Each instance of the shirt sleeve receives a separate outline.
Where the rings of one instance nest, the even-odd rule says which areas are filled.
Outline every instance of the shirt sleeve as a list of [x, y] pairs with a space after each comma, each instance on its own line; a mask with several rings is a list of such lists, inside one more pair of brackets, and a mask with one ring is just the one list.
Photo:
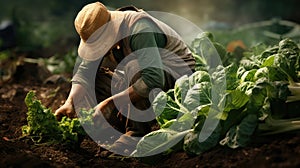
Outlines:
[[79, 57], [78, 57], [75, 64], [72, 80], [72, 84], [80, 84], [84, 86], [86, 88], [93, 89], [94, 87], [95, 79], [100, 60], [94, 61], [90, 61], [84, 60]]
[[147, 96], [152, 89], [157, 88], [163, 88], [165, 82], [164, 75], [163, 66], [160, 54], [159, 49], [164, 47], [166, 43], [166, 38], [157, 27], [150, 21], [146, 19], [141, 19], [134, 25], [132, 35], [130, 39], [130, 44], [132, 51], [136, 54], [137, 58], [141, 71], [141, 78], [134, 83], [133, 87], [138, 94], [142, 96]]
[[76, 96], [73, 97], [73, 101], [76, 112], [81, 109], [84, 108], [88, 109], [91, 108], [95, 107], [96, 104], [97, 106], [97, 102], [95, 92], [95, 81], [97, 70], [98, 67], [101, 60], [102, 59], [100, 59], [96, 61], [88, 61], [84, 60], [79, 57], [78, 56], [74, 67], [74, 68], [72, 80], [72, 89], [77, 87], [76, 92]]

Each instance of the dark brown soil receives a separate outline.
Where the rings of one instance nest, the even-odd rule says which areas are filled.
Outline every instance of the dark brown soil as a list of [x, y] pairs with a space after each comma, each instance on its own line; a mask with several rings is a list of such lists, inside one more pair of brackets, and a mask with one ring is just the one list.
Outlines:
[[[0, 86], [0, 167], [154, 167], [152, 168], [161, 167], [167, 168], [180, 167], [255, 167], [300, 167], [300, 133], [297, 132], [269, 137], [259, 137], [255, 138], [252, 144], [245, 148], [235, 149], [230, 149], [226, 147], [218, 146], [211, 150], [198, 156], [189, 156], [183, 152], [176, 152], [169, 155], [151, 159], [156, 160], [154, 165], [147, 165], [140, 160], [135, 158], [110, 159], [97, 157], [98, 147], [95, 142], [86, 137], [78, 149], [69, 149], [59, 145], [36, 145], [26, 138], [19, 138], [21, 135], [21, 127], [26, 124], [26, 114], [27, 110], [24, 103], [24, 99], [28, 91], [35, 90], [38, 97], [46, 107], [50, 107], [54, 110], [58, 108], [64, 101], [68, 94], [70, 86], [69, 82], [50, 83], [43, 83], [44, 79], [37, 77], [37, 73], [40, 67], [34, 64], [25, 64], [19, 67], [15, 76], [9, 81]], [[65, 79], [71, 76], [64, 75]]]

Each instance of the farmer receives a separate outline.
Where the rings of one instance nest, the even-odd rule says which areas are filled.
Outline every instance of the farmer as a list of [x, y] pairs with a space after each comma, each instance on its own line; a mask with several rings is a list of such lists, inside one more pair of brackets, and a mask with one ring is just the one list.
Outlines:
[[108, 10], [104, 5], [99, 2], [95, 2], [84, 6], [77, 16], [74, 22], [75, 28], [81, 39], [78, 49], [78, 53], [80, 57], [77, 62], [72, 81], [72, 87], [68, 97], [63, 106], [56, 110], [55, 114], [59, 120], [62, 116], [75, 117], [76, 105], [82, 103], [82, 97], [88, 95], [86, 100], [95, 98], [96, 102], [94, 109], [93, 120], [95, 124], [100, 124], [104, 122], [101, 118], [102, 115], [114, 128], [123, 133], [121, 136], [116, 138], [110, 148], [111, 150], [116, 149], [125, 153], [132, 152], [137, 143], [136, 137], [141, 137], [151, 131], [151, 125], [155, 118], [154, 114], [151, 108], [151, 103], [150, 98], [154, 96], [155, 92], [158, 88], [165, 91], [173, 87], [176, 79], [183, 75], [192, 73], [195, 65], [195, 61], [190, 51], [175, 31], [165, 24], [151, 16], [144, 11], [131, 6], [113, 11]]

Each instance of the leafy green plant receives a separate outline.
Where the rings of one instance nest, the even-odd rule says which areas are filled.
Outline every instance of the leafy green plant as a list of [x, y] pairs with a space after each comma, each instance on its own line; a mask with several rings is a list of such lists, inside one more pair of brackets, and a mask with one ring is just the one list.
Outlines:
[[[283, 102], [296, 101], [300, 101], [300, 86], [297, 82], [299, 81], [299, 65], [300, 55], [298, 45], [293, 41], [289, 39], [285, 39], [281, 41], [276, 45], [270, 46], [260, 44], [251, 48], [251, 49], [244, 53], [240, 61], [224, 66], [209, 67], [210, 74], [205, 66], [206, 62], [201, 55], [201, 38], [194, 41], [194, 49], [197, 63], [196, 72], [190, 76], [183, 76], [176, 81], [174, 88], [166, 92], [160, 92], [153, 101], [153, 108], [161, 129], [148, 134], [138, 143], [137, 149], [133, 154], [158, 154], [164, 148], [167, 153], [178, 149], [183, 150], [190, 154], [198, 155], [209, 150], [218, 144], [225, 145], [231, 148], [245, 147], [251, 141], [253, 136], [273, 134], [296, 130], [300, 130], [298, 118], [290, 119], [282, 118], [284, 111], [279, 114], [274, 114], [271, 109], [271, 104], [278, 101]], [[207, 119], [214, 121], [218, 120], [217, 125], [205, 123]], [[224, 60], [228, 61], [227, 57], [233, 55], [227, 54], [223, 54]], [[214, 38], [209, 34], [204, 35], [209, 39]], [[222, 84], [226, 80], [226, 88]]]
[[[25, 99], [25, 102], [28, 108], [27, 117], [27, 125], [22, 126], [22, 132], [24, 136], [30, 137], [33, 142], [38, 143], [46, 143], [63, 144], [69, 147], [75, 147], [79, 145], [82, 139], [86, 134], [85, 130], [83, 129], [82, 124], [93, 124], [89, 117], [82, 117], [83, 119], [76, 118], [72, 119], [63, 117], [61, 121], [57, 121], [54, 115], [50, 109], [46, 108], [42, 105], [40, 100], [37, 100], [34, 91], [29, 91]], [[84, 115], [88, 116], [91, 115], [91, 111], [82, 110], [80, 115]]]
[[75, 48], [71, 50], [64, 55], [63, 56], [57, 55], [55, 55], [48, 59], [44, 59], [43, 61], [45, 65], [50, 71], [51, 72], [55, 74], [68, 73], [72, 73], [74, 68], [74, 65], [76, 61], [77, 55], [77, 48], [76, 50]]
[[36, 63], [47, 68], [51, 73], [55, 74], [72, 73], [74, 68], [74, 65], [76, 61], [77, 57], [77, 50], [74, 48], [69, 51], [64, 55], [55, 55], [49, 58], [40, 58], [36, 59], [30, 58], [24, 58], [24, 61], [27, 62], [32, 63]]

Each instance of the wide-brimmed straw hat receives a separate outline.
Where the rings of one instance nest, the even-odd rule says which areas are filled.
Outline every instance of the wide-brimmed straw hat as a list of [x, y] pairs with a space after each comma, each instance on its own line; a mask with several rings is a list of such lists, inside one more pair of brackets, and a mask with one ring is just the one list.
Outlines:
[[78, 13], [74, 22], [75, 28], [81, 39], [78, 49], [79, 56], [86, 60], [91, 61], [97, 60], [105, 55], [110, 49], [114, 45], [118, 42], [118, 36], [120, 29], [124, 16], [121, 11], [109, 11], [103, 4], [99, 2], [95, 2], [87, 5], [83, 7], [81, 11]]

